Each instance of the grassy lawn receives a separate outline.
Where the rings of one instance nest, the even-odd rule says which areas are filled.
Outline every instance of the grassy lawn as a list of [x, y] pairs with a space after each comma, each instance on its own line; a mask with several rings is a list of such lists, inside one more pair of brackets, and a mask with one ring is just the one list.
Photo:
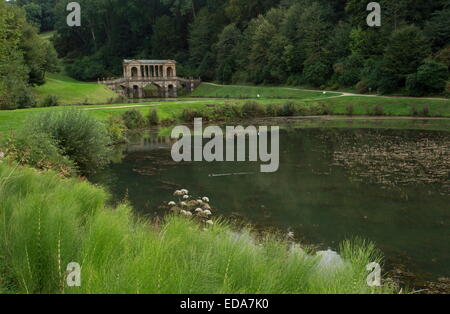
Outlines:
[[[80, 107], [99, 119], [105, 119], [110, 115], [118, 115], [129, 109], [129, 106], [138, 105], [136, 109], [146, 115], [151, 107], [156, 108], [160, 119], [170, 118], [177, 120], [177, 118], [186, 107], [200, 111], [211, 111], [213, 106], [218, 106], [226, 104], [235, 104], [242, 105], [249, 100], [233, 98], [206, 98], [207, 95], [216, 96], [251, 97], [258, 94], [262, 97], [257, 101], [263, 105], [273, 104], [281, 106], [288, 102], [309, 106], [326, 105], [334, 115], [347, 115], [350, 104], [353, 108], [353, 115], [366, 115], [378, 104], [387, 116], [411, 116], [414, 107], [419, 113], [426, 107], [429, 111], [429, 117], [450, 117], [450, 99], [435, 99], [400, 97], [368, 96], [341, 96], [337, 93], [328, 93], [324, 95], [322, 92], [306, 91], [286, 88], [242, 86], [225, 86], [203, 83], [190, 97], [171, 101], [154, 101], [135, 104], [109, 105], [90, 105]], [[117, 95], [104, 86], [93, 83], [80, 82], [62, 75], [50, 74], [46, 84], [35, 89], [41, 97], [51, 94], [57, 95], [64, 104], [75, 104], [85, 102], [87, 98], [89, 103], [104, 103]], [[19, 128], [29, 115], [44, 110], [57, 110], [61, 108], [36, 108], [30, 109], [0, 111], [0, 134]], [[444, 124], [448, 122], [444, 120]]]
[[280, 98], [311, 99], [342, 95], [340, 93], [328, 92], [325, 93], [321, 91], [308, 91], [299, 89], [284, 87], [247, 86], [227, 85], [219, 85], [208, 83], [203, 83], [190, 95], [193, 97], [206, 97], [229, 98]]
[[[450, 99], [446, 100], [442, 99], [408, 98], [410, 97], [390, 97], [378, 96], [374, 97], [360, 96], [346, 96], [320, 100], [320, 103], [328, 104], [335, 114], [347, 114], [347, 105], [353, 105], [355, 115], [363, 115], [367, 114], [367, 110], [372, 108], [377, 105], [383, 107], [385, 114], [391, 116], [410, 116], [414, 106], [419, 112], [426, 106], [428, 106], [430, 111], [430, 116], [450, 117]], [[318, 103], [316, 101], [306, 103]]]
[[81, 82], [60, 74], [48, 74], [46, 83], [43, 85], [35, 88], [36, 93], [38, 98], [41, 99], [48, 95], [56, 95], [59, 99], [61, 103], [65, 105], [85, 103], [99, 104], [100, 103], [107, 103], [112, 98], [117, 97], [117, 94], [112, 91], [105, 86], [89, 82]]

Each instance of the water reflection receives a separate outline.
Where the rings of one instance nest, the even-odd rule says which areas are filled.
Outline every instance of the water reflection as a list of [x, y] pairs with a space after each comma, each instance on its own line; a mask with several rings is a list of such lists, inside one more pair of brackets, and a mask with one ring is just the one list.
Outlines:
[[[333, 249], [344, 239], [359, 236], [374, 241], [387, 257], [389, 265], [403, 264], [407, 270], [436, 278], [450, 275], [450, 206], [449, 179], [450, 133], [440, 131], [377, 129], [314, 128], [308, 129], [289, 127], [280, 130], [280, 170], [275, 173], [259, 173], [259, 163], [216, 162], [210, 163], [202, 162], [174, 163], [169, 155], [173, 140], [150, 133], [135, 139], [125, 149], [124, 159], [120, 163], [115, 163], [91, 180], [108, 186], [116, 202], [128, 198], [138, 212], [144, 215], [164, 215], [160, 204], [171, 200], [171, 194], [175, 189], [186, 188], [195, 193], [209, 196], [213, 205], [226, 217], [243, 219], [259, 227], [273, 227], [278, 229], [294, 231], [297, 240]], [[220, 176], [216, 174], [237, 174]]]

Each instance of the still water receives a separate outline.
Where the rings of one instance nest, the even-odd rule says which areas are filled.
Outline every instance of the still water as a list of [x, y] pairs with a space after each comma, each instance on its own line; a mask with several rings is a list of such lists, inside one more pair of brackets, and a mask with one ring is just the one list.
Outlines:
[[[440, 277], [450, 277], [450, 121], [439, 122], [439, 127], [432, 129], [438, 122], [426, 121], [418, 127], [418, 122], [401, 122], [402, 129], [387, 128], [375, 121], [361, 121], [350, 127], [326, 121], [315, 123], [300, 120], [295, 122], [275, 121], [280, 127], [280, 169], [275, 173], [259, 173], [259, 163], [217, 162], [198, 162], [176, 163], [172, 161], [170, 151], [172, 143], [170, 139], [152, 131], [133, 138], [129, 144], [121, 148], [122, 158], [90, 180], [107, 187], [116, 203], [127, 198], [138, 213], [151, 216], [166, 214], [160, 205], [171, 200], [173, 191], [186, 187], [193, 195], [209, 197], [218, 214], [231, 219], [236, 219], [253, 224], [257, 228], [273, 228], [282, 232], [293, 231], [298, 241], [326, 249], [337, 249], [340, 241], [358, 236], [374, 242], [386, 257], [386, 267], [392, 276], [412, 277], [416, 280], [435, 280]], [[400, 125], [392, 121], [389, 125]]]

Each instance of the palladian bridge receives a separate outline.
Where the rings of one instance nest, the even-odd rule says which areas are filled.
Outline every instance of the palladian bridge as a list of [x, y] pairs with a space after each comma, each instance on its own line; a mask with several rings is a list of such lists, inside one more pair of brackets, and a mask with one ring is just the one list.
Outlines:
[[103, 84], [120, 94], [127, 97], [134, 98], [158, 97], [165, 98], [170, 98], [177, 97], [181, 92], [185, 94], [192, 92], [200, 83], [200, 79], [177, 77], [176, 68], [176, 61], [172, 60], [124, 60], [123, 65], [123, 77], [118, 79], [104, 78], [98, 80], [98, 84]]

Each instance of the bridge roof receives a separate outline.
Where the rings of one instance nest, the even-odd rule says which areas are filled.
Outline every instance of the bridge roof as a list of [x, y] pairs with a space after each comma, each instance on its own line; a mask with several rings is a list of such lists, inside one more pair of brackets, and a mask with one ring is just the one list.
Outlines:
[[136, 62], [142, 64], [161, 64], [172, 63], [176, 63], [176, 61], [172, 60], [138, 60], [130, 59], [126, 59], [125, 58], [124, 63], [129, 63]]

